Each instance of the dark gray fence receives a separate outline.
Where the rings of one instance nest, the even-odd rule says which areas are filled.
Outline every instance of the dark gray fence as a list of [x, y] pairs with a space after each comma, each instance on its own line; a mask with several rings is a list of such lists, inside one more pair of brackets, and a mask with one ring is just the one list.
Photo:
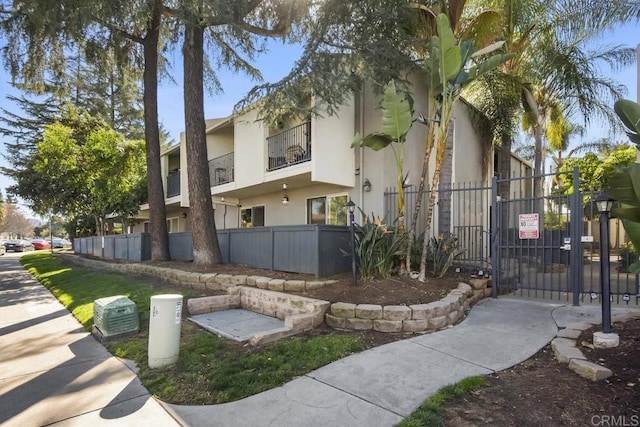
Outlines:
[[[218, 239], [224, 262], [279, 271], [312, 274], [318, 277], [325, 277], [351, 270], [351, 259], [343, 255], [341, 250], [349, 252], [349, 241], [350, 235], [348, 227], [327, 225], [298, 225], [292, 226], [259, 227], [243, 229], [230, 229], [218, 230]], [[74, 239], [74, 251], [79, 254], [86, 254], [101, 258], [134, 261], [150, 260], [150, 235], [144, 234], [78, 238]], [[189, 261], [193, 260], [193, 246], [191, 233], [173, 233], [169, 235], [170, 256], [174, 260]]]

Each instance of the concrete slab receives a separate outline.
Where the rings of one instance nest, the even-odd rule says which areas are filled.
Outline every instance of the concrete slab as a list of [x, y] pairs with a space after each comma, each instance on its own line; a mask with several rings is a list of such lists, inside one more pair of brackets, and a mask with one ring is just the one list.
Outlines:
[[140, 383], [137, 377], [119, 361], [114, 358], [65, 364], [56, 368], [0, 380], [0, 405], [3, 409], [0, 415], [0, 422], [4, 425], [45, 425], [69, 418], [73, 414], [80, 414], [101, 409], [111, 404], [119, 403], [142, 396], [149, 398], [148, 392]]
[[132, 425], [174, 426], [179, 424], [149, 394], [127, 362], [114, 357], [84, 329], [51, 294], [20, 266], [18, 257], [4, 256], [0, 260], [0, 331], [2, 345], [0, 345], [0, 425], [9, 426], [74, 425]]
[[256, 334], [285, 327], [285, 322], [282, 320], [244, 309], [232, 309], [215, 312], [202, 314], [189, 317], [189, 320], [210, 331], [220, 336], [242, 342], [247, 341]]
[[544, 336], [504, 331], [472, 325], [463, 325], [451, 329], [432, 334], [422, 336], [411, 339], [411, 341], [431, 349], [436, 350], [469, 363], [476, 364], [492, 371], [499, 371], [513, 366], [513, 359], [525, 360], [547, 345], [553, 335]]
[[[602, 310], [601, 306], [574, 306], [568, 305], [557, 308], [553, 312], [553, 319], [555, 320], [559, 327], [566, 327], [569, 325], [580, 323], [589, 323], [597, 325], [602, 323]], [[611, 312], [612, 318], [614, 322], [618, 316], [622, 316], [633, 313], [640, 314], [640, 307], [612, 307]]]
[[385, 345], [342, 359], [307, 375], [390, 411], [407, 416], [423, 402], [426, 396], [430, 396], [446, 385], [457, 382], [469, 376], [491, 374], [491, 370], [420, 345], [408, 340]]
[[377, 426], [393, 426], [402, 421], [403, 417], [328, 385], [307, 377], [301, 377], [278, 388], [261, 393], [239, 401], [219, 405], [195, 407], [191, 406], [169, 405], [178, 419], [185, 425], [194, 426], [214, 425], [218, 427], [246, 427], [291, 426], [319, 427], [332, 426], [366, 427]]
[[157, 414], [166, 412], [162, 405], [152, 397], [146, 396], [141, 396], [118, 403], [113, 404], [101, 409], [77, 415], [49, 425], [59, 427], [99, 427], [106, 426], [111, 427], [115, 425], [119, 427], [139, 427], [145, 425], [156, 427], [171, 426], [176, 426], [179, 422], [172, 420], [168, 420], [165, 422], [158, 420]]

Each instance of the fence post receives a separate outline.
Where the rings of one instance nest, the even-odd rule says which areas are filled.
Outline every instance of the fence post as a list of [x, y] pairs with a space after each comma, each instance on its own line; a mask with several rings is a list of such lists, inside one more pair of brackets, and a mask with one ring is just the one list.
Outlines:
[[570, 279], [573, 292], [573, 306], [579, 306], [580, 295], [582, 290], [583, 274], [583, 256], [581, 236], [582, 236], [582, 228], [583, 209], [582, 196], [579, 187], [579, 170], [576, 166], [573, 171], [573, 183], [574, 191], [571, 200], [570, 235], [571, 248], [570, 259], [571, 263], [570, 272]]
[[492, 213], [491, 218], [491, 227], [490, 240], [491, 244], [492, 288], [492, 298], [498, 298], [498, 287], [500, 279], [501, 269], [499, 251], [499, 235], [500, 231], [498, 227], [499, 221], [498, 217], [501, 210], [498, 204], [498, 190], [497, 177], [493, 176], [492, 181], [491, 197], [492, 201], [491, 206]]

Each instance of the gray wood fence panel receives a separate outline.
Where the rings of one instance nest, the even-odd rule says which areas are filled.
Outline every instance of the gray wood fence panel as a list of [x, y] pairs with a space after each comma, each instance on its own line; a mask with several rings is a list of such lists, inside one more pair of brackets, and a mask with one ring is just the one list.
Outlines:
[[117, 235], [110, 235], [108, 236], [104, 236], [103, 241], [103, 257], [106, 259], [116, 259], [115, 250], [116, 242], [120, 237]]
[[222, 257], [224, 263], [230, 263], [229, 259], [230, 257], [229, 253], [230, 249], [230, 232], [229, 228], [224, 230], [218, 230], [218, 241]]
[[318, 275], [318, 255], [317, 251], [319, 230], [317, 226], [304, 226], [302, 227], [287, 227], [286, 229], [274, 228], [273, 233], [273, 270], [302, 273]]
[[351, 270], [351, 257], [343, 253], [344, 250], [350, 255], [350, 243], [351, 237], [349, 228], [344, 226], [321, 226], [319, 231], [318, 260], [318, 271], [316, 274], [320, 277], [326, 277]]
[[103, 257], [102, 242], [102, 237], [97, 236], [91, 238], [92, 244], [92, 250], [91, 254], [96, 257]]
[[230, 234], [229, 263], [244, 264], [259, 268], [272, 269], [273, 244], [272, 227], [258, 227], [250, 229], [236, 229]]
[[[218, 239], [224, 263], [242, 264], [254, 267], [282, 271], [311, 274], [323, 277], [350, 270], [350, 257], [344, 257], [340, 249], [349, 250], [349, 231], [347, 227], [333, 226], [302, 225], [296, 226], [260, 227], [248, 229], [227, 229], [218, 231]], [[132, 262], [138, 262], [151, 259], [151, 239], [148, 233], [105, 236], [103, 249], [103, 237], [97, 236], [74, 239], [74, 249], [76, 253], [114, 259], [125, 259]], [[169, 247], [171, 259], [176, 260], [189, 261], [193, 260], [193, 246], [191, 233], [170, 233], [169, 238]]]
[[170, 256], [172, 260], [188, 261], [193, 261], [193, 244], [192, 237], [191, 233], [183, 233], [169, 233], [169, 248]]
[[128, 235], [119, 235], [118, 238], [114, 239], [114, 258], [118, 260], [131, 260], [129, 252], [129, 240], [136, 240]]

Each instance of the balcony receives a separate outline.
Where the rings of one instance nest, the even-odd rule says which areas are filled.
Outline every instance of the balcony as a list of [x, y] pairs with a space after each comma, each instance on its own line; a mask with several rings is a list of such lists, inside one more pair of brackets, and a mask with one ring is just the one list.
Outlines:
[[209, 160], [209, 170], [210, 184], [212, 187], [228, 183], [234, 181], [234, 151], [225, 155]]
[[167, 198], [169, 198], [180, 195], [181, 191], [180, 182], [180, 171], [175, 171], [177, 172], [170, 173], [167, 178]]
[[271, 136], [267, 138], [268, 162], [267, 171], [272, 171], [311, 160], [311, 122], [309, 121], [301, 124]]

